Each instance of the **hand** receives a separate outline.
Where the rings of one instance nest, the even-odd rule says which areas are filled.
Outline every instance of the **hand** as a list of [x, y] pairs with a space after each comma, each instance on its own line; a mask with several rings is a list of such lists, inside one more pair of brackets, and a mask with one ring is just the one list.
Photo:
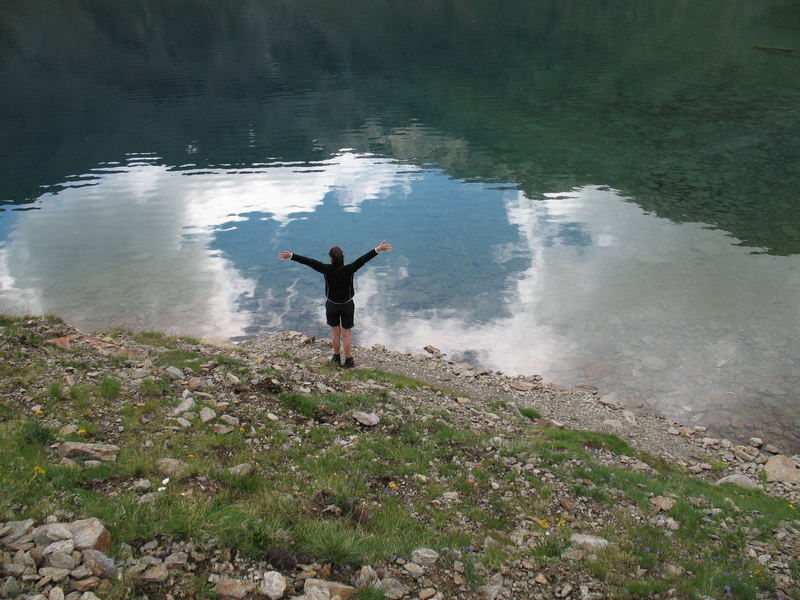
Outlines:
[[280, 252], [278, 256], [281, 260], [288, 259], [292, 258], [293, 253], [289, 251], [283, 250], [285, 251]]
[[384, 240], [375, 248], [376, 252], [387, 251], [391, 251], [393, 247]]

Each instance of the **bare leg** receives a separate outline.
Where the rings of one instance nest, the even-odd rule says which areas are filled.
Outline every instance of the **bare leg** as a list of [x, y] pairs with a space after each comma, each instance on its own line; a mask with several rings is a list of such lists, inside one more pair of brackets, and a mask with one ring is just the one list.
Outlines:
[[352, 348], [351, 333], [351, 329], [342, 329], [342, 335], [344, 343], [344, 347], [345, 357], [348, 358], [352, 357]]
[[[340, 354], [340, 334], [341, 328], [338, 326], [334, 327], [331, 327], [332, 333], [332, 345], [334, 354]], [[347, 340], [344, 345], [347, 352]], [[349, 340], [349, 332], [348, 336], [344, 339]]]

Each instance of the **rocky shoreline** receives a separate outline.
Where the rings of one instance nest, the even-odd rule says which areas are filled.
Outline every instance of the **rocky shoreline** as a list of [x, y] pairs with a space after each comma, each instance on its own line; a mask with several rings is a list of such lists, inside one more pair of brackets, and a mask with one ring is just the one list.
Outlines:
[[10, 466], [0, 477], [0, 597], [45, 600], [112, 600], [118, 598], [302, 598], [306, 600], [575, 598], [729, 598], [796, 598], [800, 556], [800, 470], [797, 461], [762, 439], [743, 444], [707, 437], [705, 430], [630, 412], [591, 389], [565, 390], [531, 377], [509, 377], [453, 363], [431, 346], [414, 356], [379, 347], [355, 349], [357, 370], [340, 370], [329, 364], [329, 343], [292, 331], [235, 344], [221, 340], [197, 340], [123, 331], [91, 336], [51, 318], [5, 319], [0, 328], [0, 370], [4, 375], [0, 408], [0, 458]]

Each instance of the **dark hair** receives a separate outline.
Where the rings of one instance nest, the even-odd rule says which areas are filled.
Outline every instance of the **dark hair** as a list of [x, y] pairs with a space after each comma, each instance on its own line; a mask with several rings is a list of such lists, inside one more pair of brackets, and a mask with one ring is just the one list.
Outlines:
[[334, 267], [338, 268], [344, 266], [344, 254], [342, 248], [338, 246], [332, 246], [329, 251], [329, 255], [331, 259], [331, 263]]

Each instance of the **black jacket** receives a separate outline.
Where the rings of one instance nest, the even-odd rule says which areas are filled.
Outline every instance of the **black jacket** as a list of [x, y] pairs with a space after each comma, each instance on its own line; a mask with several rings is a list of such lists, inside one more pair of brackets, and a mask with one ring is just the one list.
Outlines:
[[338, 268], [331, 264], [327, 264], [293, 253], [291, 259], [308, 266], [324, 275], [325, 279], [325, 291], [327, 300], [341, 304], [352, 300], [355, 294], [354, 283], [354, 273], [379, 253], [373, 249], [363, 255], [351, 263]]

